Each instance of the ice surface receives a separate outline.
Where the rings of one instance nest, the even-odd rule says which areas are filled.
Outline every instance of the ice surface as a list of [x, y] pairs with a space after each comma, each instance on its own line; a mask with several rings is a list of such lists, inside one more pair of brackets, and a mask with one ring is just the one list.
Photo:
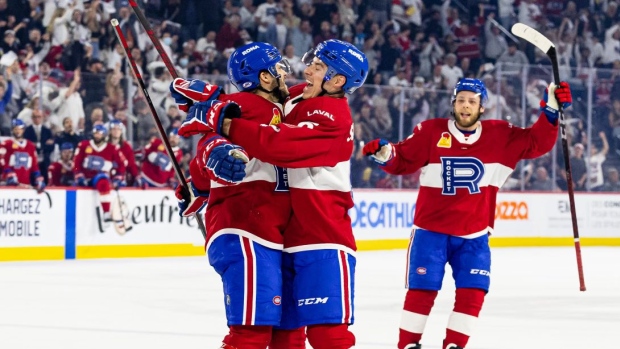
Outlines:
[[[109, 348], [172, 349], [217, 349], [226, 331], [220, 280], [205, 258], [161, 258], [153, 259], [80, 260], [73, 261], [0, 263], [0, 349], [88, 349]], [[492, 285], [476, 331], [467, 349], [603, 349], [617, 347], [620, 324], [620, 248], [584, 248], [583, 253], [587, 291], [579, 293], [574, 248], [533, 248], [529, 249], [493, 249]], [[396, 348], [400, 312], [405, 292], [403, 287], [406, 251], [359, 252], [356, 291], [356, 322], [352, 329], [357, 335], [357, 348], [370, 349]], [[453, 283], [448, 268], [445, 282], [429, 320], [423, 341], [424, 349], [439, 349], [453, 302]]]

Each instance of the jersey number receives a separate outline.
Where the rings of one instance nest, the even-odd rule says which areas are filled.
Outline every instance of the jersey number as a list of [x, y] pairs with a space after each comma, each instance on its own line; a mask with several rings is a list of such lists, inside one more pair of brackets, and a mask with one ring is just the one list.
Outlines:
[[285, 192], [289, 191], [288, 179], [288, 175], [287, 170], [288, 169], [277, 166], [274, 166], [276, 173], [276, 186], [274, 191], [279, 192]]
[[456, 195], [456, 188], [467, 188], [470, 194], [480, 193], [479, 184], [484, 174], [484, 164], [478, 159], [471, 157], [441, 157], [442, 171], [442, 180], [443, 184], [442, 193], [444, 195]]

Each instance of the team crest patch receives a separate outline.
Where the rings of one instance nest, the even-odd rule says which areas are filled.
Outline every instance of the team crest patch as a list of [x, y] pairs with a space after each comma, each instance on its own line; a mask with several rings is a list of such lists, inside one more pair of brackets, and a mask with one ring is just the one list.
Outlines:
[[13, 149], [18, 149], [18, 145], [15, 143], [13, 143], [12, 146]]
[[277, 108], [273, 108], [273, 115], [269, 125], [276, 125], [281, 123], [282, 121], [281, 113], [279, 109]]
[[427, 269], [423, 267], [418, 267], [416, 270], [417, 274], [421, 275], [425, 275], [427, 271]]
[[273, 303], [276, 305], [281, 305], [281, 297], [279, 296], [275, 296], [273, 299]]
[[93, 151], [93, 150], [90, 146], [86, 148], [85, 153], [88, 154], [92, 153]]
[[449, 132], [443, 132], [440, 139], [437, 144], [437, 147], [448, 148], [452, 147], [451, 146], [451, 136]]
[[164, 152], [165, 148], [163, 144], [160, 144], [158, 147], [158, 151], [162, 152], [163, 150]]

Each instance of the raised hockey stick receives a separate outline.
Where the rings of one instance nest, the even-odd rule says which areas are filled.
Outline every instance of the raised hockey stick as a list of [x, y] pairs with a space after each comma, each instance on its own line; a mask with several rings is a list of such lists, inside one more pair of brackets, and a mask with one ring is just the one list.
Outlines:
[[[568, 192], [574, 239], [574, 243], [576, 254], [578, 271], [579, 277], [580, 291], [586, 291], [582, 260], [579, 234], [576, 214], [572, 173], [569, 158], [569, 153], [566, 130], [566, 123], [562, 106], [560, 104], [559, 109], [560, 134], [561, 132], [563, 154], [567, 179]], [[546, 37], [534, 29], [522, 23], [517, 23], [512, 26], [511, 30], [513, 34], [527, 41], [546, 53], [551, 61], [554, 79], [557, 86], [560, 82], [558, 63], [555, 45]]]
[[[147, 101], [149, 107], [161, 138], [165, 146], [166, 151], [173, 165], [174, 170], [179, 183], [187, 193], [191, 193], [182, 170], [181, 169], [177, 161], [173, 151], [154, 106], [149, 94], [145, 83], [140, 73], [128, 47], [126, 40], [117, 20], [112, 18], [111, 22], [118, 40], [122, 45], [124, 49], [126, 57]], [[195, 213], [194, 217], [203, 236], [206, 240], [206, 229], [203, 221], [199, 213]]]
[[151, 40], [154, 46], [160, 55], [163, 61], [171, 75], [173, 79], [177, 78], [178, 74], [172, 62], [166, 52], [163, 48], [159, 40], [155, 35], [153, 30], [148, 21], [135, 0], [129, 0], [129, 3], [137, 17], [139, 22], [141, 23], [147, 34]]

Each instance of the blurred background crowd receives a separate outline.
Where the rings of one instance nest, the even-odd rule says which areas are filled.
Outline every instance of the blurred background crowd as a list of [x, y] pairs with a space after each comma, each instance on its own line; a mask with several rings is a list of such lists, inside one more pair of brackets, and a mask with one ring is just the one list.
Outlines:
[[[430, 118], [450, 117], [450, 97], [452, 88], [461, 76], [483, 79], [490, 95], [483, 118], [505, 120], [526, 128], [539, 117], [539, 101], [553, 75], [546, 55], [509, 34], [512, 23], [521, 22], [539, 30], [557, 45], [561, 77], [572, 85], [574, 104], [566, 113], [574, 184], [577, 191], [620, 191], [620, 12], [614, 0], [186, 0], [138, 1], [181, 76], [204, 79], [234, 92], [225, 75], [227, 59], [235, 48], [252, 41], [267, 41], [280, 49], [293, 68], [290, 84], [303, 81], [303, 54], [322, 40], [335, 38], [351, 42], [365, 53], [372, 68], [365, 85], [348, 98], [355, 120], [356, 149], [352, 155], [352, 180], [354, 188], [417, 188], [419, 175], [392, 178], [367, 161], [360, 152], [364, 142], [380, 137], [395, 141], [407, 138], [416, 124]], [[126, 0], [0, 0], [1, 75], [0, 80], [0, 136], [11, 137], [11, 120], [19, 118], [35, 131], [25, 133], [37, 146], [42, 171], [59, 157], [61, 144], [90, 138], [93, 126], [118, 120], [123, 126], [123, 138], [130, 142], [137, 156], [156, 133], [150, 111], [131, 74], [108, 20], [118, 18], [164, 127], [169, 131], [179, 126], [185, 115], [178, 110], [167, 89], [172, 79]], [[551, 153], [532, 161], [522, 161], [502, 190], [561, 191], [567, 188], [561, 147], [557, 146]], [[192, 139], [180, 142], [185, 154], [184, 167], [193, 149]]]

